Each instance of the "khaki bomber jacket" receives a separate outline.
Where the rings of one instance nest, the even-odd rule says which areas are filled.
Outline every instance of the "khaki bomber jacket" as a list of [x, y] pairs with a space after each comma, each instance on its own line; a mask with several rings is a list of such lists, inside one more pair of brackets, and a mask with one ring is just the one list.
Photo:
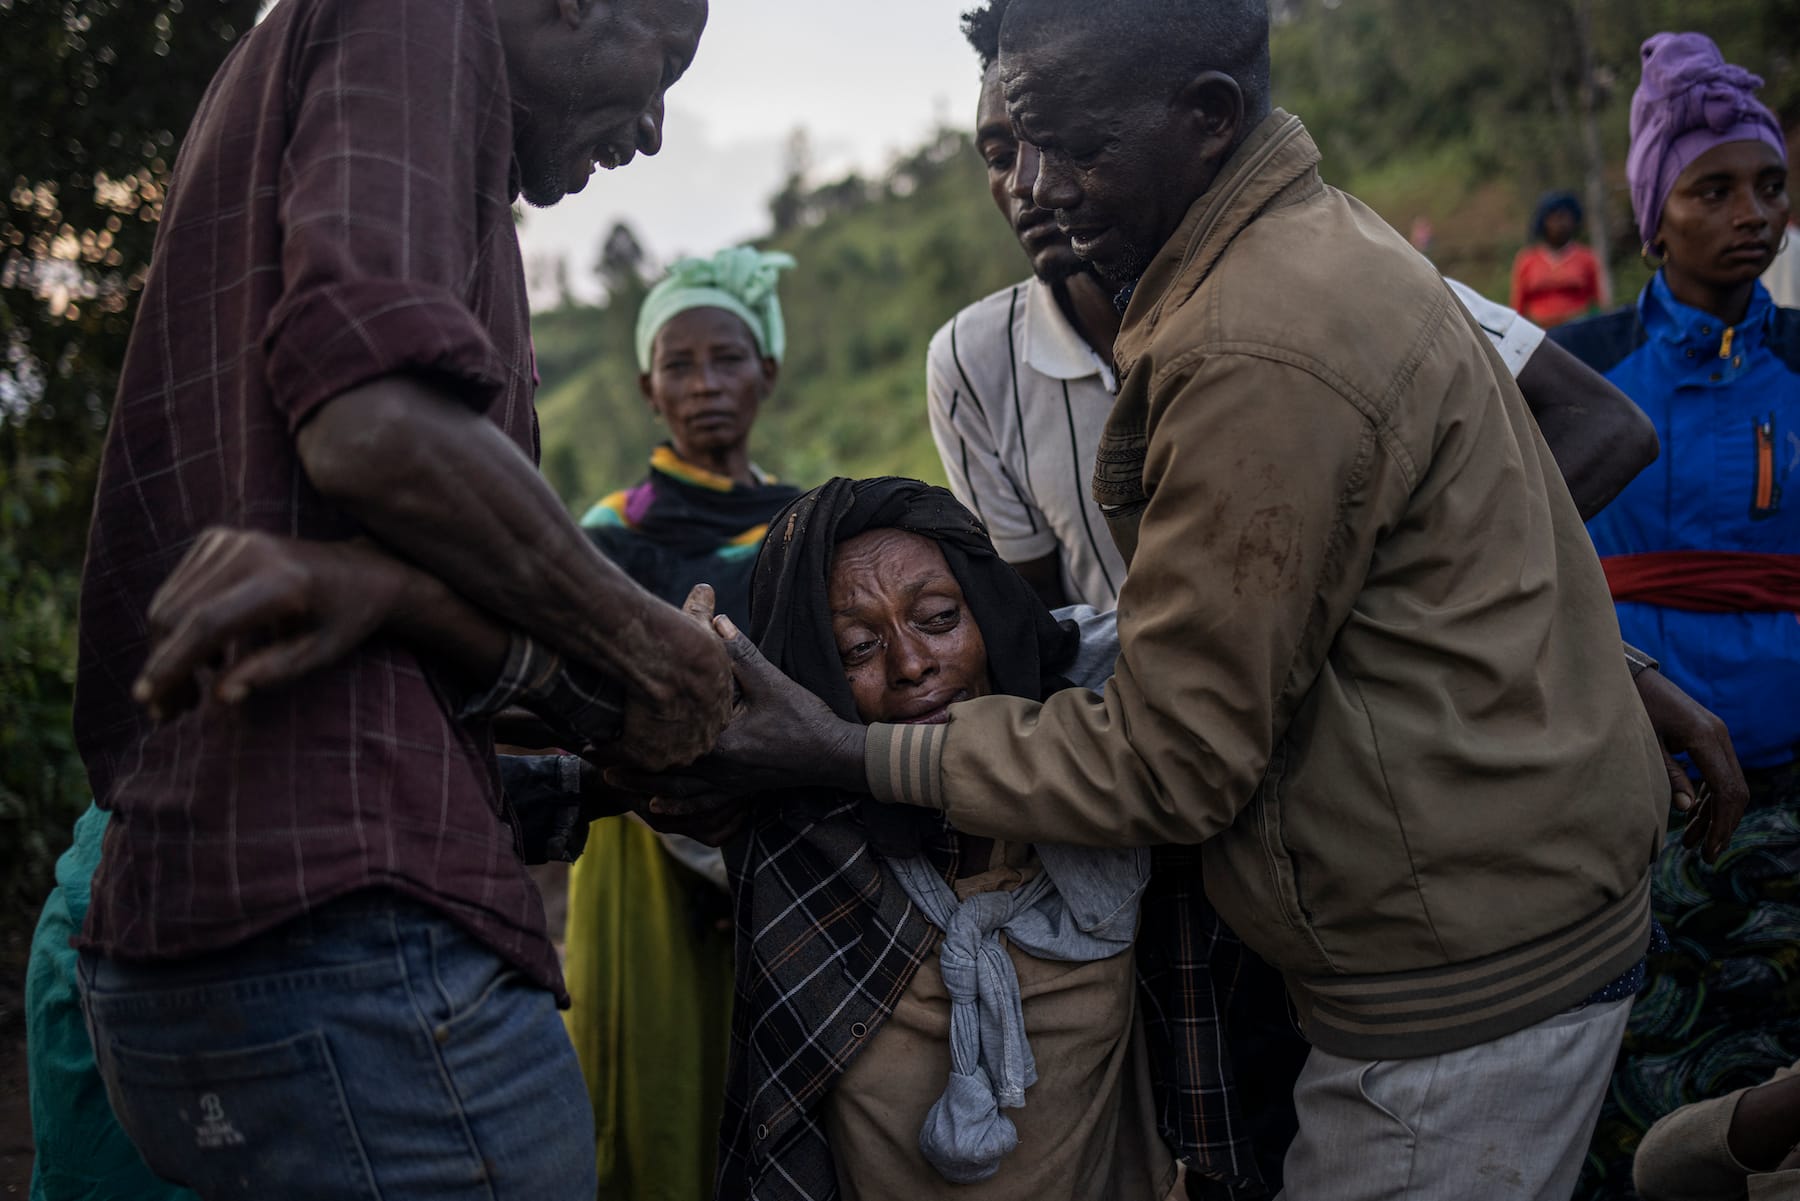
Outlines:
[[1431, 1055], [1504, 1036], [1579, 1002], [1642, 956], [1648, 937], [1648, 868], [1659, 846], [1669, 789], [1654, 736], [1631, 682], [1604, 577], [1574, 505], [1511, 377], [1433, 268], [1366, 206], [1320, 182], [1317, 150], [1297, 119], [1277, 110], [1233, 156], [1135, 289], [1117, 348], [1122, 385], [1098, 457], [1094, 486], [1130, 566], [1119, 604], [1120, 665], [1103, 698], [1071, 690], [1040, 704], [994, 697], [957, 705], [943, 727], [870, 726], [868, 785], [879, 799], [940, 808], [967, 833], [1011, 839], [1130, 845], [1201, 841], [1207, 895], [1246, 943], [1285, 972], [1311, 1042], [1337, 1054], [1374, 1058]]

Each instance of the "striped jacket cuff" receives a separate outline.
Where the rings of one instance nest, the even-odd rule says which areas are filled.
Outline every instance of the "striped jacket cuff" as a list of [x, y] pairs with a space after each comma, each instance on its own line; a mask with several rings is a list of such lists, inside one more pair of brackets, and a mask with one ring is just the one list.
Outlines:
[[941, 768], [944, 740], [948, 730], [947, 725], [903, 725], [876, 723], [868, 726], [865, 755], [865, 771], [870, 792], [881, 802], [913, 805], [942, 811], [945, 807], [942, 795]]
[[463, 721], [491, 718], [512, 705], [520, 705], [536, 713], [572, 745], [616, 741], [623, 728], [623, 707], [620, 689], [612, 681], [580, 665], [568, 663], [559, 654], [517, 631], [512, 632], [506, 664], [490, 688], [464, 705], [457, 715]]

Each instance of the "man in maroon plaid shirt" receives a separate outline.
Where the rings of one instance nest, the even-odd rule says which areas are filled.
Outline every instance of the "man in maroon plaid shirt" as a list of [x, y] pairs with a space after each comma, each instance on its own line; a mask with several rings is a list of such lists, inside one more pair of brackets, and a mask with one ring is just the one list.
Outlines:
[[[518, 196], [546, 205], [660, 143], [664, 92], [689, 66], [706, 18], [706, 0], [284, 0], [236, 46], [205, 97], [177, 161], [108, 437], [84, 576], [76, 728], [98, 804], [113, 814], [82, 939], [81, 982], [96, 1054], [120, 1119], [156, 1172], [210, 1197], [592, 1197], [594, 1162], [587, 1094], [555, 1009], [564, 989], [539, 899], [515, 852], [483, 714], [552, 680], [588, 737], [619, 736], [618, 710], [568, 681], [603, 674], [623, 688], [623, 747], [648, 765], [684, 763], [709, 745], [729, 714], [729, 664], [705, 626], [647, 596], [595, 552], [539, 477], [527, 300], [511, 205]], [[513, 629], [512, 641], [461, 674], [437, 643], [379, 635], [296, 686], [262, 696], [226, 683], [195, 705], [146, 712], [133, 698], [154, 629], [147, 615], [157, 588], [208, 525], [334, 541], [369, 536], [447, 585], [414, 605], [419, 626], [479, 607]]]

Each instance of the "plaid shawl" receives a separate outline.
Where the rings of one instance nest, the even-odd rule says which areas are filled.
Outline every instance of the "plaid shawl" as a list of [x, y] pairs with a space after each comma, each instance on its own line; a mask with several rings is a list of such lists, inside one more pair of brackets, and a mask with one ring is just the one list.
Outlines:
[[[763, 799], [749, 827], [726, 850], [736, 917], [736, 988], [716, 1195], [720, 1201], [832, 1201], [839, 1196], [836, 1170], [820, 1116], [820, 1102], [864, 1044], [878, 1031], [939, 936], [890, 874], [875, 846], [897, 841], [924, 854], [951, 880], [957, 873], [957, 838], [940, 816], [908, 811], [909, 828], [871, 830], [867, 820], [880, 808], [861, 798], [813, 793]], [[1063, 683], [1055, 677], [1070, 649], [1053, 622], [1020, 620], [1044, 609], [995, 554], [979, 521], [944, 491], [910, 481], [831, 481], [775, 517], [757, 569], [751, 633], [771, 660], [840, 709], [849, 702], [823, 599], [832, 546], [864, 529], [896, 526], [939, 540], [984, 633], [997, 689], [1036, 696]], [[1224, 1045], [1222, 1019], [1244, 952], [1200, 895], [1197, 851], [1158, 850], [1136, 951], [1162, 1134], [1191, 1169], [1243, 1197], [1262, 1191]], [[1028, 691], [1002, 669], [1025, 661], [1043, 682]]]
[[[1242, 1111], [1233, 1054], [1247, 1050], [1243, 1031], [1233, 1031], [1228, 1045], [1227, 1015], [1248, 969], [1261, 966], [1205, 899], [1201, 881], [1199, 847], [1154, 847], [1151, 878], [1141, 904], [1136, 963], [1159, 1131], [1190, 1172], [1190, 1197], [1246, 1198], [1264, 1195], [1267, 1189], [1252, 1148], [1253, 1129]], [[1206, 1178], [1212, 1187], [1201, 1187], [1194, 1177]], [[1284, 1091], [1291, 1097], [1291, 1079]]]

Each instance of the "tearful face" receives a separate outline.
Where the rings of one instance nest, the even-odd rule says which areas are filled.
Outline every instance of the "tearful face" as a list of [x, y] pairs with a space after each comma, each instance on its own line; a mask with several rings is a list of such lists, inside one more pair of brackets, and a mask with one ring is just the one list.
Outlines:
[[838, 545], [828, 588], [834, 635], [859, 716], [866, 722], [933, 724], [946, 721], [949, 705], [990, 693], [985, 641], [939, 545], [927, 538], [897, 529], [869, 530]]

